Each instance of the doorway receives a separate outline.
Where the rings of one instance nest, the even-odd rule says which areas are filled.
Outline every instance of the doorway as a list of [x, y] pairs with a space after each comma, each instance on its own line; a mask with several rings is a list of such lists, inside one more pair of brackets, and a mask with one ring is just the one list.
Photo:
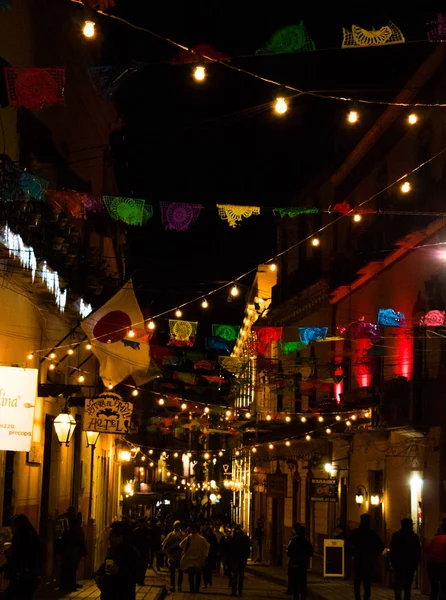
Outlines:
[[284, 498], [272, 498], [272, 528], [271, 543], [270, 564], [274, 566], [281, 566], [283, 561], [283, 533], [284, 511]]
[[13, 490], [14, 468], [14, 463], [15, 451], [6, 451], [5, 468], [4, 488], [3, 499], [3, 507], [2, 526], [10, 526], [14, 511], [13, 504]]

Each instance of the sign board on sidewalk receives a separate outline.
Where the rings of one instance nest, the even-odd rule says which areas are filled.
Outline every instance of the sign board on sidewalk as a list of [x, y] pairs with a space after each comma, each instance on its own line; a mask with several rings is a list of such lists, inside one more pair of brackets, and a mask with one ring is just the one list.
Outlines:
[[273, 474], [267, 474], [267, 496], [271, 498], [286, 498], [287, 492], [287, 475], [279, 473]]
[[31, 447], [38, 378], [38, 369], [25, 369], [14, 367], [0, 366], [0, 450], [29, 452]]
[[324, 554], [323, 559], [324, 577], [344, 577], [344, 540], [338, 539], [324, 539]]
[[320, 502], [338, 502], [338, 480], [331, 478], [319, 478], [317, 479], [312, 479], [311, 484], [310, 497], [311, 501]]

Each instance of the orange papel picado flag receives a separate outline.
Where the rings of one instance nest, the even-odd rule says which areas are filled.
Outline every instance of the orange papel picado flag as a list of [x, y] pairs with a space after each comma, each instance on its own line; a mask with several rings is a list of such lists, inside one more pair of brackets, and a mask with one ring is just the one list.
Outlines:
[[131, 376], [137, 385], [141, 385], [154, 377], [154, 373], [150, 371], [149, 335], [144, 326], [144, 320], [135, 296], [131, 279], [105, 304], [99, 309], [81, 322], [81, 328], [87, 336], [92, 346], [92, 351], [100, 363], [100, 374], [105, 386], [115, 386], [127, 378]]

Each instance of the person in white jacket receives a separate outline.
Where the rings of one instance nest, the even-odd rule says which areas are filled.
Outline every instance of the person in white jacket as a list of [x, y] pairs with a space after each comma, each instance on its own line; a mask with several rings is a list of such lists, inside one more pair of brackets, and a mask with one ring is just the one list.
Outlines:
[[201, 573], [206, 563], [209, 548], [209, 544], [199, 533], [200, 530], [198, 525], [194, 524], [190, 526], [190, 533], [180, 544], [182, 551], [182, 555], [180, 565], [181, 570], [188, 573], [190, 593], [198, 593], [200, 589], [201, 579]]

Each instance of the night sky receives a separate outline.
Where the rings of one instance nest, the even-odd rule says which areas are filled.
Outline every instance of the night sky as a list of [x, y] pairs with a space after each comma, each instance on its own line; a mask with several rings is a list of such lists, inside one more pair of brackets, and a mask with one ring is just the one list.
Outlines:
[[[349, 104], [305, 96], [291, 99], [288, 113], [279, 119], [271, 110], [271, 101], [288, 92], [214, 64], [209, 66], [207, 80], [199, 85], [191, 78], [192, 65], [173, 66], [169, 63], [178, 51], [170, 44], [101, 17], [99, 23], [104, 35], [103, 64], [125, 65], [134, 59], [146, 65], [124, 82], [114, 99], [125, 124], [112, 140], [120, 194], [144, 198], [155, 207], [155, 215], [144, 228], [129, 228], [129, 263], [142, 307], [151, 306], [152, 315], [198, 296], [256, 266], [276, 253], [276, 222], [270, 210], [246, 220], [235, 230], [219, 219], [215, 207], [217, 203], [245, 204], [271, 208], [292, 204], [303, 187], [318, 174], [330, 174], [356, 144], [383, 109], [374, 105], [361, 108], [361, 127], [351, 129], [344, 120]], [[364, 7], [321, 3], [229, 1], [151, 2], [143, 0], [118, 0], [113, 13], [190, 46], [205, 43], [232, 57], [231, 64], [304, 89], [331, 90], [333, 94], [390, 100], [434, 47], [426, 42], [356, 50], [341, 50], [342, 26], [349, 27], [354, 23], [369, 29], [378, 29], [392, 19], [410, 41], [426, 39], [426, 23], [433, 20], [441, 3], [420, 2], [384, 11], [376, 2]], [[303, 19], [319, 51], [292, 55], [256, 56], [255, 52], [282, 26], [298, 23]], [[163, 231], [158, 204], [160, 200], [192, 202], [205, 206], [196, 224], [186, 233]], [[206, 322], [240, 322], [244, 304], [243, 297], [228, 304], [226, 291], [211, 299]], [[184, 311], [184, 318], [203, 321], [203, 311], [197, 303]], [[253, 279], [246, 278], [244, 292]]]

